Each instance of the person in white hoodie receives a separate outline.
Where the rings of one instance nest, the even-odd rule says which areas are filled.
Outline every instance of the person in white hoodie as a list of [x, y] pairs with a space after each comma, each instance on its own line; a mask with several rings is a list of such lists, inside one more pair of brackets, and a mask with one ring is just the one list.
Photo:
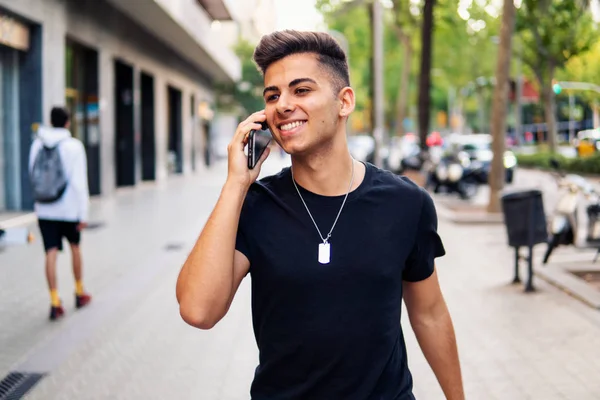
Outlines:
[[36, 201], [34, 206], [43, 240], [46, 256], [45, 263], [47, 280], [50, 292], [51, 302], [50, 320], [56, 320], [64, 315], [64, 310], [57, 289], [56, 266], [58, 252], [63, 250], [62, 242], [65, 237], [70, 245], [72, 256], [73, 272], [75, 280], [75, 302], [76, 308], [80, 308], [88, 304], [91, 300], [91, 296], [84, 291], [82, 280], [82, 260], [80, 246], [81, 231], [87, 226], [89, 196], [87, 176], [87, 168], [86, 153], [83, 145], [80, 140], [73, 138], [69, 130], [70, 122], [69, 113], [64, 108], [54, 107], [51, 111], [51, 127], [40, 127], [36, 138], [31, 145], [29, 161], [29, 170], [31, 175], [39, 152], [45, 148], [53, 148], [57, 146], [66, 182], [66, 187], [58, 199], [51, 202], [44, 202]]

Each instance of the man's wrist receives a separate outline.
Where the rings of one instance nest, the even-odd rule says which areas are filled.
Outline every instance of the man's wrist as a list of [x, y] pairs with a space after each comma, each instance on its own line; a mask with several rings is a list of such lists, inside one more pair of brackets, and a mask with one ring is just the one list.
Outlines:
[[239, 181], [238, 180], [230, 179], [228, 178], [225, 183], [223, 187], [223, 192], [231, 193], [231, 192], [240, 194], [245, 195], [249, 189], [250, 185]]

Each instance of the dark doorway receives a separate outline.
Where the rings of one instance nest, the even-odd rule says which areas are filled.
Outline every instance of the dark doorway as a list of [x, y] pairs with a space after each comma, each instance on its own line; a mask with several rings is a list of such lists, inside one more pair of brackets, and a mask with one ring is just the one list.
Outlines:
[[182, 140], [182, 98], [181, 91], [169, 86], [168, 89], [168, 105], [169, 139], [168, 143], [169, 157], [169, 171], [175, 173], [183, 173]]
[[71, 115], [71, 131], [73, 136], [81, 140], [86, 150], [89, 192], [91, 196], [101, 194], [100, 159], [100, 141], [98, 84], [99, 80], [98, 65], [98, 53], [94, 50], [67, 38], [66, 45], [66, 103]]
[[115, 61], [115, 133], [116, 183], [118, 187], [125, 186], [131, 186], [135, 184], [135, 152], [134, 129], [134, 104], [133, 100], [134, 72], [132, 67], [119, 61]]
[[205, 165], [210, 168], [211, 162], [211, 153], [212, 155], [211, 146], [211, 141], [210, 136], [211, 138], [210, 131], [211, 127], [210, 126], [210, 122], [206, 121], [203, 122], [204, 142], [204, 155]]
[[142, 169], [142, 180], [155, 180], [155, 153], [155, 123], [154, 100], [154, 78], [150, 75], [141, 72], [141, 147]]

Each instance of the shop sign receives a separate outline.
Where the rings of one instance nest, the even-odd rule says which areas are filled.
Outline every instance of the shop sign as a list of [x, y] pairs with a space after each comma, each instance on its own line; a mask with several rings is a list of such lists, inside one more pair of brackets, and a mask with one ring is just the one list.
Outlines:
[[0, 43], [14, 48], [20, 50], [27, 51], [29, 48], [29, 27], [8, 16], [0, 14]]

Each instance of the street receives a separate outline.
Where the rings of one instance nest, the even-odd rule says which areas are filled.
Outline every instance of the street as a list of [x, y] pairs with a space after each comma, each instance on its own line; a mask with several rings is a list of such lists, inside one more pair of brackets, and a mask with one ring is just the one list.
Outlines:
[[[290, 164], [288, 152], [305, 161], [315, 186], [334, 191], [348, 148], [355, 158], [406, 171], [419, 185], [432, 180], [408, 168], [412, 154], [419, 165], [436, 164], [435, 151], [463, 150], [487, 168], [487, 151], [504, 156], [505, 166], [545, 163], [550, 147], [575, 171], [597, 172], [593, 182], [600, 194], [600, 177], [595, 156], [582, 160], [584, 153], [600, 154], [600, 1], [501, 1], [279, 0], [0, 0], [0, 400], [114, 400], [247, 400], [258, 363], [290, 377], [298, 375], [269, 361], [269, 352], [286, 361], [284, 336], [291, 332], [295, 351], [306, 355], [307, 363], [294, 356], [289, 364], [304, 365], [334, 393], [338, 386], [371, 381], [353, 365], [373, 372], [378, 387], [369, 393], [373, 400], [386, 394], [391, 374], [371, 361], [396, 330], [380, 329], [375, 317], [395, 312], [390, 323], [402, 325], [408, 358], [391, 357], [388, 363], [410, 367], [416, 400], [443, 400], [445, 396], [417, 341], [400, 295], [390, 301], [398, 306], [366, 306], [385, 287], [393, 292], [401, 278], [417, 277], [420, 268], [404, 271], [391, 261], [405, 255], [414, 265], [428, 249], [438, 251], [428, 198], [424, 211], [412, 210], [410, 195], [397, 195], [389, 202], [363, 196], [354, 215], [343, 206], [364, 192], [346, 195], [326, 237], [317, 221], [328, 213], [324, 201], [315, 200], [315, 219], [298, 186], [291, 193], [307, 211], [306, 221], [298, 217], [289, 198], [275, 199], [285, 209], [279, 216], [249, 218], [249, 257], [256, 268], [244, 278], [225, 316], [210, 330], [199, 330], [183, 322], [176, 296], [177, 277], [218, 199], [227, 178], [229, 143], [264, 120], [279, 146], [263, 165], [262, 177], [274, 174]], [[567, 219], [557, 211], [564, 203], [553, 173], [517, 167], [514, 181], [497, 194], [540, 189], [547, 223], [520, 208], [507, 219], [502, 212], [488, 212], [490, 187], [455, 182], [465, 200], [454, 193], [431, 193], [446, 254], [434, 262], [455, 329], [467, 400], [600, 400], [600, 250], [596, 208], [581, 201]], [[355, 250], [350, 261], [313, 271], [310, 279], [293, 280], [286, 297], [303, 306], [285, 306], [284, 295], [270, 293], [287, 279], [258, 271], [264, 266], [279, 265], [305, 275], [304, 252], [291, 251], [310, 238], [295, 231], [286, 216], [315, 227], [321, 237], [317, 262], [330, 261], [334, 228], [347, 234], [338, 240]], [[427, 326], [439, 343], [448, 344], [440, 322], [438, 288], [416, 291], [420, 327]], [[219, 312], [212, 285], [195, 282], [204, 300], [185, 302], [184, 315], [200, 326], [210, 326]], [[537, 224], [535, 247], [509, 248], [505, 222]], [[275, 303], [280, 328], [272, 338], [262, 335], [264, 323], [252, 319], [252, 305], [272, 310]], [[482, 171], [460, 155], [461, 169], [447, 165], [448, 180], [476, 177]], [[65, 235], [75, 244], [83, 227], [81, 246], [83, 269], [65, 240], [54, 269], [55, 242]], [[264, 135], [247, 133], [247, 155], [259, 155]], [[312, 358], [332, 353], [325, 343], [351, 347], [344, 358]], [[373, 178], [375, 196], [393, 194], [393, 185]], [[456, 368], [442, 350], [424, 346], [428, 355]], [[251, 292], [253, 284], [265, 295], [258, 277], [266, 275], [268, 304]], [[389, 267], [377, 276], [359, 265]], [[47, 262], [37, 218], [41, 220], [49, 256]], [[303, 345], [329, 333], [319, 348]], [[308, 339], [303, 343], [292, 326], [305, 328]], [[422, 221], [412, 236], [411, 224], [399, 216]], [[347, 389], [345, 397], [368, 396], [358, 389]], [[419, 144], [432, 150], [429, 157], [420, 157]], [[509, 139], [503, 144], [486, 142], [491, 136]], [[278, 229], [272, 244], [263, 234]], [[354, 301], [350, 311], [339, 293]], [[255, 327], [264, 353], [259, 358]], [[312, 385], [311, 373], [297, 378]], [[328, 313], [310, 313], [324, 304]], [[359, 336], [345, 326], [364, 328]], [[403, 236], [416, 240], [409, 250]], [[373, 236], [357, 222], [377, 230]], [[420, 298], [436, 298], [435, 307]], [[309, 160], [324, 160], [318, 169]], [[365, 270], [374, 283], [361, 279]], [[210, 257], [214, 246], [201, 250]], [[322, 279], [327, 272], [335, 284]]]
[[[249, 399], [249, 388], [258, 359], [250, 312], [250, 277], [244, 280], [226, 317], [211, 331], [200, 331], [185, 324], [180, 318], [175, 295], [175, 283], [179, 270], [216, 201], [226, 173], [226, 165], [219, 163], [209, 171], [188, 177], [175, 177], [159, 184], [148, 184], [134, 190], [122, 189], [115, 196], [91, 200], [91, 221], [98, 226], [86, 232], [83, 238], [85, 284], [94, 297], [90, 307], [75, 311], [72, 294], [74, 289], [68, 253], [59, 255], [59, 289], [65, 306], [66, 318], [51, 324], [47, 319], [49, 301], [43, 269], [43, 253], [39, 239], [32, 244], [7, 247], [0, 255], [0, 321], [0, 377], [15, 372], [46, 374], [26, 395], [27, 399], [183, 399], [229, 400]], [[441, 285], [454, 322], [468, 399], [563, 399], [592, 400], [600, 397], [600, 313], [541, 280], [534, 281], [538, 292], [525, 294], [522, 285], [512, 285], [513, 251], [507, 247], [505, 228], [500, 225], [454, 225], [440, 218], [439, 230], [448, 254], [437, 262]], [[432, 372], [421, 353], [405, 313], [402, 319], [417, 399], [435, 400], [444, 398]], [[518, 186], [541, 184], [540, 176], [533, 171], [518, 171]], [[290, 161], [273, 154], [265, 165], [263, 175], [275, 172]]]

